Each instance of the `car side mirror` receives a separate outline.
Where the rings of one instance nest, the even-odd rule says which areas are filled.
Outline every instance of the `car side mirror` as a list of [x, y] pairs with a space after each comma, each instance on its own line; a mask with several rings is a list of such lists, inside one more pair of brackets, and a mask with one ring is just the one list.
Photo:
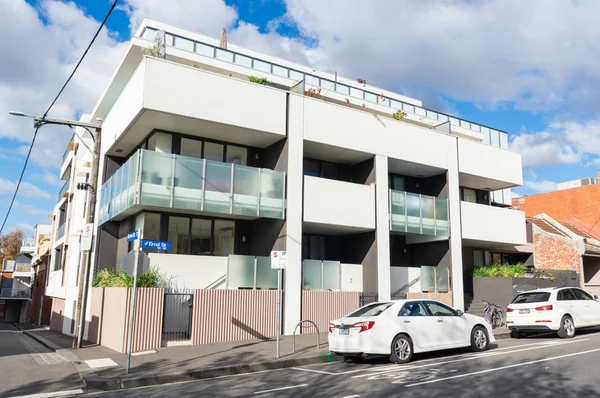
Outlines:
[[457, 310], [457, 315], [460, 317], [464, 315], [463, 311], [459, 310]]
[[598, 295], [594, 295], [594, 300], [598, 301], [599, 298]]

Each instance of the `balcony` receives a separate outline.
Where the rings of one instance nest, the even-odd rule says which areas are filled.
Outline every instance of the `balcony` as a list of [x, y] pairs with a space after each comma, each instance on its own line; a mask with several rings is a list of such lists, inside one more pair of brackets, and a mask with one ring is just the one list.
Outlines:
[[447, 237], [449, 236], [448, 200], [425, 195], [415, 194], [402, 191], [390, 190], [389, 204], [390, 222], [390, 230], [396, 232]]
[[0, 297], [3, 299], [31, 299], [31, 288], [2, 288], [0, 291]]
[[461, 204], [461, 218], [463, 243], [468, 246], [481, 247], [492, 247], [527, 245], [526, 230], [525, 213], [521, 211], [467, 202], [462, 201]]
[[198, 136], [201, 131], [203, 137], [233, 143], [264, 148], [284, 138], [286, 133], [286, 92], [276, 89], [160, 59], [148, 57], [143, 59], [112, 107], [103, 124], [103, 131], [110, 132], [103, 140], [103, 144], [110, 148], [107, 154], [121, 157], [130, 152], [147, 136], [151, 129], [173, 131], [192, 136]]
[[[257, 218], [262, 217], [280, 219], [284, 218], [285, 173], [276, 171], [177, 155], [144, 150], [139, 150], [112, 176], [102, 185], [99, 220], [100, 224], [113, 219], [121, 219], [145, 207], [156, 207], [176, 209], [192, 213], [197, 212], [227, 214], [243, 218]], [[138, 186], [140, 193], [135, 193]]]
[[[205, 43], [182, 37], [180, 31], [176, 36], [167, 32], [165, 37], [167, 46], [188, 52], [190, 57], [200, 57], [205, 63], [215, 67], [215, 61], [222, 65], [221, 70], [238, 70], [243, 67], [248, 75], [268, 76], [270, 81], [275, 81], [282, 78], [297, 82], [304, 80], [307, 86], [323, 92], [324, 97], [340, 97], [342, 102], [346, 99], [359, 105], [364, 104], [369, 108], [376, 107], [378, 111], [392, 114], [400, 109], [407, 114], [406, 120], [433, 127], [445, 123], [449, 123], [451, 132], [456, 135], [473, 138], [482, 142], [486, 145], [508, 149], [508, 134], [503, 131], [496, 130], [449, 115], [428, 109], [417, 105], [421, 102], [393, 93], [394, 98], [373, 87], [367, 90], [367, 86], [339, 76], [327, 78], [304, 73], [305, 67], [300, 66], [296, 69], [270, 62], [233, 51], [224, 49]], [[156, 29], [147, 26], [142, 35], [142, 39], [153, 40], [156, 36]]]
[[35, 252], [36, 249], [35, 238], [31, 237], [27, 237], [22, 240], [21, 245], [20, 252], [23, 253], [31, 253]]
[[304, 223], [310, 223], [308, 230], [312, 225], [315, 229], [322, 228], [344, 232], [374, 230], [376, 225], [375, 214], [375, 187], [371, 186], [308, 176], [304, 176]]
[[60, 240], [63, 236], [64, 237], [66, 229], [66, 221], [65, 221], [57, 228], [56, 237], [56, 241]]
[[60, 190], [58, 196], [58, 201], [60, 202], [61, 199], [66, 196], [69, 191], [70, 187], [70, 178], [69, 178]]
[[16, 264], [15, 269], [13, 273], [13, 278], [32, 278], [34, 274], [32, 265], [30, 264], [26, 264], [20, 263], [22, 264]]

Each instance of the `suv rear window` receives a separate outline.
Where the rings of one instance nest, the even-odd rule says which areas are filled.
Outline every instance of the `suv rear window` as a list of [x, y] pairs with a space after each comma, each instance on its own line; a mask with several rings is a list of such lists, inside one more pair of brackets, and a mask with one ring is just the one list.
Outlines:
[[348, 317], [352, 317], [373, 316], [377, 316], [389, 308], [394, 303], [375, 303], [362, 307], [346, 316]]
[[531, 293], [522, 293], [516, 296], [512, 303], [513, 304], [519, 304], [534, 303], [545, 302], [549, 300], [550, 296], [550, 292], [533, 292]]

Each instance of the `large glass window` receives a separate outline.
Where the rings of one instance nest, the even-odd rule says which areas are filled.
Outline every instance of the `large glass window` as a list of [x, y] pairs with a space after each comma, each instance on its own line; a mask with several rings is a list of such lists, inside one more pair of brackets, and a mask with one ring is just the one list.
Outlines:
[[165, 133], [155, 133], [149, 138], [148, 143], [148, 150], [165, 153], [172, 153], [172, 135]]
[[168, 242], [171, 242], [171, 249], [170, 253], [175, 254], [189, 254], [189, 226], [190, 220], [189, 218], [169, 216]]
[[466, 202], [475, 203], [477, 203], [477, 197], [475, 189], [463, 188], [463, 196], [462, 200]]
[[240, 147], [232, 145], [227, 145], [226, 152], [226, 163], [232, 163], [240, 165], [247, 165], [247, 152], [248, 152], [247, 148]]
[[304, 157], [303, 164], [303, 174], [305, 175], [318, 177], [320, 174], [320, 166], [319, 161], [311, 159], [305, 158]]
[[190, 254], [195, 255], [211, 255], [211, 235], [212, 221], [207, 219], [192, 219], [191, 238], [191, 249]]
[[184, 156], [199, 158], [203, 157], [202, 156], [202, 141], [185, 138], [181, 138], [181, 147], [180, 154]]
[[234, 253], [234, 243], [235, 231], [234, 229], [235, 225], [234, 221], [222, 220], [215, 220], [214, 231], [214, 256], [227, 256]]
[[208, 160], [212, 160], [216, 161], [223, 162], [224, 149], [224, 145], [210, 142], [205, 142], [204, 147], [204, 158]]

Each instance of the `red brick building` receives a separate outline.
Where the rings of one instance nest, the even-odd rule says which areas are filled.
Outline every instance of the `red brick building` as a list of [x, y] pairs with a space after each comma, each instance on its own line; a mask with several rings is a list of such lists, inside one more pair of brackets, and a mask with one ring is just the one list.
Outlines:
[[595, 184], [568, 189], [561, 190], [518, 198], [512, 199], [512, 207], [525, 212], [527, 217], [534, 217], [541, 214], [545, 214], [562, 224], [567, 223], [600, 240], [600, 184]]

